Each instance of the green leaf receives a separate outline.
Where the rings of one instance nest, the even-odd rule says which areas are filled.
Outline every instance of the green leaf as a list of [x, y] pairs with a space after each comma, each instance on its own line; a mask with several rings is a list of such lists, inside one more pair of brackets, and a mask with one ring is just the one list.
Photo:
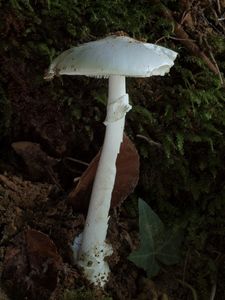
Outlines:
[[179, 260], [179, 250], [182, 240], [182, 235], [165, 229], [163, 223], [150, 207], [146, 204], [143, 200], [139, 199], [139, 225], [141, 245], [139, 249], [131, 253], [130, 257], [128, 258], [138, 266], [144, 269], [149, 277], [156, 276], [160, 269], [160, 262], [167, 265], [176, 264]]
[[163, 240], [159, 241], [159, 243], [157, 251], [157, 255], [156, 259], [160, 261], [162, 263], [166, 265], [170, 265], [178, 263], [180, 259], [179, 251], [183, 238], [183, 234], [181, 234], [180, 230], [179, 232], [175, 232], [171, 230], [166, 230], [168, 231], [165, 231]]

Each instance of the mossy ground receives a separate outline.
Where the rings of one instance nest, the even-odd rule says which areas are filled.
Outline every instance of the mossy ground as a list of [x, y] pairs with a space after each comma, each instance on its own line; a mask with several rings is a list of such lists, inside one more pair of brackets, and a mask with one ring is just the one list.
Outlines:
[[[225, 274], [224, 246], [225, 224], [225, 198], [224, 181], [225, 175], [224, 134], [225, 130], [224, 87], [225, 55], [224, 22], [218, 21], [225, 9], [225, 1], [180, 1], [170, 0], [110, 1], [96, 0], [93, 6], [93, 1], [35, 0], [0, 0], [0, 55], [0, 173], [8, 172], [26, 179], [31, 179], [19, 157], [16, 157], [11, 147], [12, 142], [23, 140], [39, 143], [44, 151], [55, 158], [62, 160], [66, 157], [73, 157], [89, 162], [98, 151], [102, 143], [104, 132], [103, 120], [107, 93], [107, 80], [80, 77], [76, 78], [63, 77], [52, 82], [45, 82], [43, 78], [44, 73], [52, 59], [62, 51], [75, 45], [102, 37], [112, 32], [123, 31], [133, 37], [162, 45], [173, 49], [179, 53], [175, 66], [168, 76], [161, 78], [139, 79], [127, 79], [127, 87], [133, 107], [127, 118], [126, 131], [137, 147], [141, 158], [141, 174], [139, 184], [133, 196], [134, 200], [141, 197], [148, 202], [166, 224], [181, 228], [185, 231], [185, 239], [182, 250], [183, 254], [180, 265], [172, 277], [167, 276], [175, 269], [164, 269], [155, 280], [164, 289], [169, 281], [173, 294], [177, 286], [179, 300], [190, 298], [191, 290], [184, 284], [177, 283], [177, 279], [187, 283], [196, 291], [199, 299], [208, 299], [216, 285], [217, 290], [215, 299], [224, 299], [223, 279]], [[74, 178], [79, 176], [84, 169], [65, 164], [59, 166], [57, 172], [65, 194], [70, 190]], [[195, 53], [177, 36], [175, 23], [179, 23], [190, 39], [219, 70], [217, 75], [212, 72], [206, 62]], [[165, 8], [171, 12], [173, 19], [165, 17]], [[132, 215], [132, 206], [127, 202], [125, 206]], [[4, 252], [0, 258], [2, 262]]]

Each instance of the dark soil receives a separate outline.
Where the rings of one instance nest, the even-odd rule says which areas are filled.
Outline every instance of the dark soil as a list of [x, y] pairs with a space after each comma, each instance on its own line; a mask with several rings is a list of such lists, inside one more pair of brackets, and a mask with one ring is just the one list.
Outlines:
[[[169, 286], [172, 277], [165, 274], [167, 278], [166, 283], [160, 282], [160, 289], [150, 280], [146, 276], [145, 272], [139, 269], [127, 259], [130, 252], [139, 245], [138, 231], [138, 221], [137, 216], [132, 217], [125, 207], [112, 207], [108, 238], [114, 249], [113, 255], [108, 258], [109, 264], [112, 271], [110, 279], [104, 292], [98, 291], [91, 286], [82, 275], [82, 271], [72, 263], [72, 254], [70, 246], [75, 236], [81, 233], [84, 223], [87, 205], [80, 206], [78, 214], [75, 205], [72, 209], [69, 191], [62, 187], [64, 182], [60, 180], [63, 173], [63, 167], [59, 168], [60, 160], [47, 155], [41, 148], [40, 144], [29, 142], [12, 143], [11, 161], [1, 165], [1, 170], [7, 170], [0, 173], [0, 208], [1, 212], [0, 227], [0, 275], [2, 279], [2, 287], [0, 291], [0, 299], [27, 299], [31, 300], [40, 299], [101, 299], [137, 299], [168, 299], [166, 295], [170, 295], [170, 299], [178, 299], [176, 295], [178, 291], [180, 300], [182, 291], [178, 284]], [[90, 175], [87, 184], [83, 175], [82, 190], [88, 184], [87, 190], [90, 190]], [[127, 187], [124, 192], [119, 191], [119, 197], [124, 200], [123, 192], [127, 196], [128, 192]], [[128, 179], [131, 184], [130, 191], [132, 191], [137, 179], [132, 180]], [[123, 145], [127, 157], [129, 157], [128, 149]], [[79, 197], [83, 198], [84, 194], [79, 192]], [[121, 174], [123, 174], [123, 167], [120, 166]], [[133, 162], [136, 154], [132, 154]], [[134, 167], [137, 169], [137, 162]], [[72, 186], [76, 186], [75, 182]]]
[[[32, 182], [11, 174], [7, 173], [0, 175], [0, 208], [2, 217], [0, 221], [1, 234], [0, 255], [0, 268], [4, 286], [9, 295], [10, 299], [63, 299], [64, 291], [82, 287], [91, 288], [82, 275], [81, 270], [72, 265], [70, 245], [73, 239], [82, 229], [84, 222], [84, 215], [73, 213], [71, 206], [67, 206], [67, 199], [64, 193], [55, 185], [48, 183]], [[162, 292], [158, 291], [153, 282], [147, 279], [144, 273], [125, 258], [138, 241], [136, 220], [126, 217], [124, 212], [121, 217], [112, 216], [110, 222], [109, 239], [114, 249], [114, 255], [108, 260], [112, 270], [112, 274], [105, 292], [115, 299], [166, 299]], [[0, 299], [8, 299], [1, 289]]]

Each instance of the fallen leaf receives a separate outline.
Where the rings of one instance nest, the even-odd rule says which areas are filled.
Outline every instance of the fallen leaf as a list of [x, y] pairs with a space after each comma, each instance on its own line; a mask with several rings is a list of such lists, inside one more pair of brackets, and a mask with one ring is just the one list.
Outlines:
[[[139, 156], [137, 151], [134, 145], [128, 137], [125, 134], [123, 141], [121, 145], [120, 152], [117, 158], [116, 166], [117, 168], [115, 183], [112, 195], [111, 208], [117, 207], [132, 193], [138, 182], [139, 176]], [[70, 193], [68, 197], [68, 201], [73, 207], [75, 211], [83, 212], [87, 212], [88, 207], [93, 184], [99, 160], [100, 156], [100, 151], [94, 158], [91, 162], [86, 170], [81, 177], [77, 185]]]
[[3, 279], [10, 292], [14, 295], [20, 295], [28, 299], [49, 299], [50, 294], [57, 288], [58, 276], [59, 272], [62, 268], [62, 258], [58, 253], [55, 245], [51, 239], [46, 235], [38, 230], [29, 229], [19, 234], [12, 242], [12, 245], [8, 246], [4, 259], [3, 270]]
[[32, 180], [38, 181], [42, 181], [42, 180], [47, 178], [51, 183], [56, 183], [57, 181], [57, 177], [55, 173], [54, 172], [52, 167], [58, 163], [58, 160], [47, 155], [41, 148], [39, 144], [27, 141], [18, 141], [20, 142], [15, 142], [11, 145], [14, 150], [22, 159]]

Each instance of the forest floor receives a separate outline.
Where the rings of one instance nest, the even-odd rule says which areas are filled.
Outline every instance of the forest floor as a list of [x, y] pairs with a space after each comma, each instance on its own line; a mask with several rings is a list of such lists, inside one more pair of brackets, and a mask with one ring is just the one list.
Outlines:
[[[152, 279], [148, 279], [144, 270], [140, 269], [128, 259], [129, 254], [139, 246], [138, 217], [131, 214], [125, 203], [119, 208], [111, 209], [108, 239], [113, 247], [113, 255], [107, 259], [112, 272], [104, 292], [94, 289], [82, 275], [82, 270], [73, 264], [71, 245], [73, 240], [83, 229], [87, 206], [86, 199], [90, 192], [90, 184], [87, 188], [89, 192], [83, 194], [76, 211], [69, 200], [70, 191], [77, 186], [78, 180], [89, 164], [81, 164], [63, 156], [76, 152], [76, 156], [88, 163], [101, 144], [102, 131], [94, 117], [100, 110], [89, 105], [93, 100], [93, 95], [85, 90], [86, 81], [78, 81], [67, 86], [66, 82], [53, 93], [50, 86], [42, 83], [43, 71], [47, 66], [48, 60], [44, 51], [43, 57], [36, 53], [37, 48], [41, 51], [43, 34], [52, 27], [55, 33], [56, 18], [49, 19], [49, 10], [41, 26], [37, 17], [25, 16], [23, 9], [19, 17], [9, 9], [5, 10], [1, 8], [2, 18], [6, 24], [1, 30], [3, 46], [1, 58], [2, 64], [0, 93], [4, 86], [4, 94], [11, 104], [12, 114], [6, 112], [9, 107], [6, 105], [5, 119], [1, 118], [1, 131], [8, 123], [8, 119], [12, 119], [10, 132], [6, 142], [2, 138], [0, 148], [0, 296], [0, 300], [73, 300], [77, 299], [154, 300], [225, 300], [224, 289], [225, 262], [224, 257], [224, 227], [218, 222], [217, 226], [222, 233], [209, 235], [209, 242], [200, 252], [192, 245], [187, 246], [187, 258], [179, 265], [162, 268], [159, 274]], [[179, 43], [180, 51], [184, 50], [203, 61], [210, 70], [223, 81], [224, 58], [223, 43], [225, 1], [208, 1], [180, 1], [180, 12], [162, 9], [163, 17], [174, 24], [169, 38]], [[76, 126], [68, 120], [68, 112], [71, 108], [70, 97], [65, 101], [68, 105], [56, 101], [66, 90], [72, 90], [72, 97], [76, 96], [74, 102], [83, 111], [82, 122], [77, 121]], [[68, 49], [71, 38], [65, 38], [63, 26], [69, 22], [62, 18], [62, 23], [59, 27], [60, 38], [53, 38], [66, 44], [58, 45], [47, 44], [50, 49]], [[181, 68], [191, 69], [195, 77], [197, 67], [189, 64], [186, 57]], [[197, 231], [193, 233], [196, 242], [204, 237]], [[197, 89], [198, 77], [194, 78], [191, 89]], [[217, 287], [208, 274], [216, 273]], [[43, 32], [41, 36], [41, 45], [37, 44], [39, 31], [42, 27]], [[200, 295], [207, 294], [208, 298], [199, 298], [195, 289], [201, 290]], [[150, 28], [161, 14], [157, 13], [157, 17], [152, 18], [152, 23], [147, 23]], [[90, 91], [94, 89], [97, 82], [89, 82]], [[92, 120], [95, 130], [91, 131], [88, 120]], [[167, 38], [168, 34], [162, 37], [160, 32], [158, 41]], [[210, 229], [211, 224], [207, 223], [204, 233]], [[212, 41], [206, 38], [213, 32]], [[204, 219], [209, 218], [203, 209]], [[207, 78], [203, 87], [207, 90]], [[17, 0], [4, 3], [17, 3]], [[85, 110], [82, 105], [85, 99]], [[30, 31], [32, 37], [27, 37]], [[38, 13], [43, 10], [35, 9]], [[22, 51], [18, 57], [17, 52]]]
[[[145, 272], [137, 267], [127, 259], [129, 253], [139, 244], [138, 231], [138, 217], [131, 217], [128, 211], [123, 207], [118, 214], [117, 209], [112, 210], [111, 214], [108, 238], [113, 247], [114, 253], [108, 260], [112, 272], [104, 293], [93, 289], [83, 276], [81, 270], [72, 264], [72, 254], [70, 246], [75, 236], [81, 232], [84, 224], [85, 214], [81, 213], [74, 213], [72, 208], [67, 199], [67, 194], [53, 178], [59, 176], [54, 169], [50, 173], [42, 174], [42, 182], [34, 181], [41, 169], [41, 160], [34, 162], [29, 174], [20, 170], [29, 170], [26, 160], [26, 168], [17, 170], [19, 155], [11, 165], [1, 165], [1, 169], [6, 169], [0, 175], [0, 209], [1, 213], [0, 226], [0, 275], [3, 280], [5, 292], [0, 288], [0, 299], [27, 299], [31, 300], [40, 299], [53, 299], [57, 300], [76, 299], [159, 299], [163, 300], [170, 299], [188, 299], [189, 291], [184, 289], [175, 277], [180, 273], [179, 267], [170, 272], [168, 268], [162, 272], [155, 282], [147, 278]], [[28, 152], [27, 143], [22, 143], [23, 153]], [[28, 143], [30, 147], [37, 147], [37, 144]]]

